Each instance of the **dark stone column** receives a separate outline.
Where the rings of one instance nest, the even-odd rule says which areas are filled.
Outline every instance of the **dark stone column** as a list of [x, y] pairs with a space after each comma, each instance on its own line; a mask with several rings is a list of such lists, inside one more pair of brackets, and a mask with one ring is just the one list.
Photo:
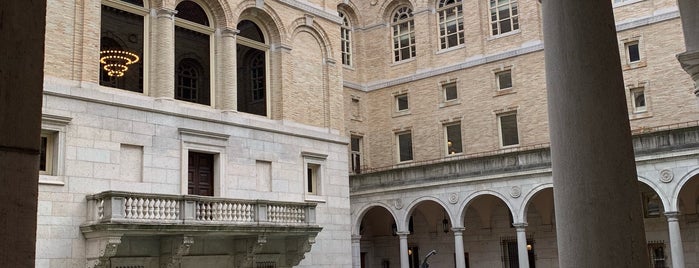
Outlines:
[[39, 156], [41, 121], [46, 5], [46, 0], [25, 0], [21, 1], [0, 1], [0, 66], [0, 236], [3, 240], [0, 249], [0, 267], [34, 267], [35, 263]]
[[560, 267], [648, 267], [644, 230], [625, 94], [611, 0], [543, 0], [545, 54], [551, 145], [557, 237]]

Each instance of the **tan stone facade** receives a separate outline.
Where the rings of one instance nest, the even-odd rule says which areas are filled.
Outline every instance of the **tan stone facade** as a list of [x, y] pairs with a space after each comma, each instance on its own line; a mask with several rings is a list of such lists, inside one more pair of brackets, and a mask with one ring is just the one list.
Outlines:
[[[445, 137], [443, 125], [460, 121], [462, 126], [463, 154], [471, 154], [502, 149], [499, 139], [497, 114], [516, 111], [520, 148], [548, 142], [546, 95], [540, 8], [539, 3], [519, 3], [519, 30], [493, 37], [489, 31], [487, 3], [483, 1], [464, 1], [465, 44], [452, 48], [439, 50], [435, 3], [420, 2], [413, 6], [415, 22], [416, 58], [394, 63], [391, 57], [390, 2], [382, 1], [374, 6], [367, 6], [356, 19], [354, 50], [362, 54], [356, 56], [356, 67], [344, 68], [345, 90], [345, 110], [348, 132], [363, 136], [365, 155], [363, 166], [370, 168], [390, 166], [398, 163], [395, 133], [412, 129], [414, 161], [434, 160], [445, 157]], [[637, 129], [693, 121], [699, 118], [699, 110], [690, 96], [692, 89], [691, 79], [681, 68], [675, 56], [683, 51], [682, 31], [675, 1], [640, 1], [631, 4], [619, 5], [614, 9], [617, 20], [620, 54], [625, 57], [625, 42], [638, 42], [641, 60], [631, 65], [622, 61], [632, 129]], [[631, 98], [631, 90], [645, 88], [646, 107], [644, 112], [635, 112]], [[512, 89], [497, 91], [496, 74], [503, 70], [512, 70]], [[451, 81], [457, 82], [458, 100], [446, 103], [440, 86]], [[394, 95], [407, 92], [410, 106], [407, 113], [395, 113]], [[351, 96], [360, 96], [361, 122], [352, 117]]]

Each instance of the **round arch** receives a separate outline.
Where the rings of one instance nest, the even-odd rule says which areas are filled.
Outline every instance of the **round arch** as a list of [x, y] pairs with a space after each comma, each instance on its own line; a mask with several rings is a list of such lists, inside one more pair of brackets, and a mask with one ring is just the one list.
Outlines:
[[417, 3], [413, 0], [397, 0], [395, 1], [385, 1], [381, 6], [378, 13], [381, 17], [378, 21], [383, 21], [386, 23], [390, 23], [392, 20], [392, 15], [396, 8], [403, 6], [409, 6], [414, 12]]
[[374, 208], [379, 207], [384, 208], [391, 216], [396, 223], [398, 223], [397, 216], [395, 212], [391, 209], [389, 205], [379, 202], [374, 202], [365, 205], [357, 210], [356, 218], [353, 219], [352, 227], [351, 231], [352, 235], [359, 235], [360, 226], [364, 217], [368, 211]]
[[328, 38], [327, 34], [321, 26], [314, 21], [312, 25], [306, 25], [306, 18], [298, 18], [292, 22], [290, 26], [293, 30], [289, 40], [294, 40], [298, 34], [302, 32], [306, 32], [312, 35], [318, 42], [322, 49], [323, 58], [325, 59], [335, 57], [331, 46], [329, 45], [332, 43]]
[[352, 29], [356, 28], [360, 24], [361, 20], [356, 11], [357, 9], [353, 2], [349, 2], [347, 3], [342, 3], [338, 4], [337, 8], [338, 12], [344, 12], [347, 17], [351, 25]]
[[[415, 199], [406, 207], [406, 212], [401, 220], [402, 227], [407, 227], [410, 217], [418, 206], [423, 203], [432, 201], [439, 205], [447, 214], [453, 226], [454, 221], [453, 216], [451, 212], [443, 201], [438, 198], [430, 196], [426, 196]], [[400, 224], [399, 227], [400, 228]]]
[[259, 26], [263, 31], [268, 44], [280, 44], [288, 39], [287, 36], [286, 29], [279, 16], [273, 9], [266, 4], [262, 7], [258, 7], [255, 0], [246, 0], [239, 3], [232, 11], [231, 17], [232, 21], [230, 27], [235, 28], [240, 21], [245, 20], [250, 20]]
[[658, 185], [651, 180], [647, 178], [640, 176], [638, 176], [638, 181], [649, 187], [652, 190], [660, 197], [663, 207], [664, 211], [670, 211], [671, 207], [670, 199], [666, 195], [666, 193], [659, 188]]
[[522, 205], [521, 206], [518, 215], [518, 219], [516, 218], [520, 222], [525, 222], [526, 224], [527, 220], [526, 217], [530, 202], [537, 193], [539, 193], [544, 190], [549, 188], [553, 189], [553, 183], [544, 183], [546, 184], [542, 184], [538, 185], [531, 190], [524, 196]]
[[699, 167], [690, 170], [682, 176], [673, 190], [670, 196], [670, 202], [671, 206], [669, 211], [679, 211], [679, 207], [680, 195], [682, 189], [689, 181], [693, 179], [699, 179]]
[[[482, 191], [477, 191], [467, 196], [461, 203], [459, 207], [458, 216], [458, 221], [454, 221], [462, 225], [465, 219], [466, 212], [470, 204], [474, 200], [479, 197], [488, 195], [493, 196], [501, 201], [505, 204], [508, 209], [510, 214], [514, 219], [517, 215], [513, 212], [515, 212], [512, 205], [504, 195], [498, 192], [490, 190], [480, 190]], [[463, 227], [461, 226], [454, 226], [457, 227]]]
[[176, 0], [172, 9], [174, 10], [181, 2], [188, 1], [194, 2], [198, 5], [203, 9], [207, 16], [209, 21], [210, 27], [215, 28], [226, 27], [230, 22], [230, 17], [226, 14], [230, 14], [230, 11], [227, 6], [219, 0]]

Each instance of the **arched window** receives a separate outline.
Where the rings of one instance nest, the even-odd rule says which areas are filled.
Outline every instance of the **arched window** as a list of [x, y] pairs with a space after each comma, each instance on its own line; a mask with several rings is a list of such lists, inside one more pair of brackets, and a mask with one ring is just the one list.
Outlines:
[[269, 46], [261, 29], [253, 22], [249, 20], [243, 20], [237, 24], [237, 28], [240, 32], [237, 37], [237, 63], [238, 69], [237, 76], [238, 80], [237, 87], [237, 103], [238, 111], [265, 116], [267, 115], [268, 90], [267, 81], [267, 54]]
[[345, 13], [340, 11], [338, 15], [342, 18], [343, 22], [341, 26], [341, 43], [342, 59], [342, 63], [347, 66], [352, 66], [352, 38], [351, 33], [352, 35], [351, 25], [347, 16]]
[[144, 43], [147, 43], [147, 36], [143, 34], [146, 27], [144, 17], [149, 13], [142, 0], [126, 0], [120, 1], [103, 1], [101, 8], [100, 66], [99, 85], [143, 93], [144, 89]]
[[440, 49], [450, 48], [464, 43], [464, 33], [462, 4], [462, 0], [441, 0], [438, 6], [439, 22], [438, 20], [439, 27]]
[[203, 102], [200, 98], [204, 97], [203, 91], [208, 90], [202, 87], [203, 81], [202, 77], [203, 69], [201, 65], [197, 60], [189, 58], [184, 58], [177, 64], [176, 75], [177, 78], [176, 85], [175, 99], [198, 103]]
[[518, 11], [517, 0], [490, 0], [490, 12], [491, 28], [491, 32], [493, 36], [505, 33], [519, 29], [518, 16]]
[[175, 66], [176, 82], [175, 98], [179, 100], [187, 101], [206, 105], [210, 105], [211, 101], [211, 48], [210, 44], [213, 31], [208, 15], [200, 5], [193, 1], [186, 0], [179, 3], [176, 8], [177, 11], [175, 23], [175, 58], [179, 63]]
[[394, 11], [392, 20], [394, 61], [396, 62], [412, 58], [416, 56], [415, 47], [414, 24], [412, 9], [406, 5], [398, 8]]

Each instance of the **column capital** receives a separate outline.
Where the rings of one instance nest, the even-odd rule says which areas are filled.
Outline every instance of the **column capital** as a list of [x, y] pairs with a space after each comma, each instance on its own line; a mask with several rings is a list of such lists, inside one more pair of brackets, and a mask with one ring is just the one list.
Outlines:
[[455, 234], [462, 234], [465, 229], [465, 227], [452, 227], [451, 229], [454, 233]]
[[176, 14], [177, 14], [177, 10], [169, 8], [163, 7], [159, 7], [161, 8], [156, 8], [154, 9], [158, 18], [164, 18], [173, 19]]
[[396, 232], [397, 235], [401, 238], [407, 238], [407, 237], [410, 233], [411, 232], [406, 232], [400, 231], [402, 232]]
[[360, 241], [362, 236], [360, 235], [352, 235], [351, 238], [352, 243], [356, 243], [354, 242], [359, 243]]
[[221, 32], [222, 36], [227, 37], [235, 37], [241, 32], [238, 29], [230, 27], [223, 27], [222, 29], [221, 27]]
[[681, 214], [679, 211], [666, 211], [668, 212], [664, 212], [664, 214], [668, 221], [678, 221], [678, 219]]
[[513, 223], [512, 226], [519, 230], [520, 229], [525, 229], [528, 225], [528, 223], [524, 222], [520, 222], [518, 223]]

